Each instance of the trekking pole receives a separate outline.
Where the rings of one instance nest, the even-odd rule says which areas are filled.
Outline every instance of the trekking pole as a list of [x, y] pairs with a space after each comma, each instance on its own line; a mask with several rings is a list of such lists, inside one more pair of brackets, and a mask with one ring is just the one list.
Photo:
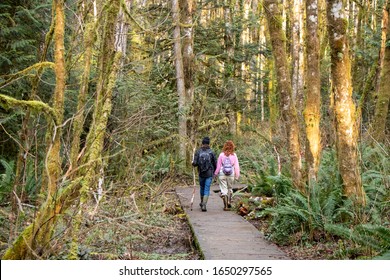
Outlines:
[[[195, 172], [195, 168], [196, 167], [192, 166], [193, 176], [193, 189], [191, 201], [191, 205], [190, 208], [192, 212], [193, 209], [193, 204], [195, 195], [196, 185]], [[193, 149], [193, 158], [192, 163], [194, 160], [195, 146]]]

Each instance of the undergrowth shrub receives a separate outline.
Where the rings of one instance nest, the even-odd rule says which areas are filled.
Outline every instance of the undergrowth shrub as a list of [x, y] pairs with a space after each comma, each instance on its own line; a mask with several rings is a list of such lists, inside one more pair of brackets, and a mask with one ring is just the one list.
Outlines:
[[[362, 177], [363, 185], [367, 195], [367, 205], [358, 209], [350, 199], [343, 197], [343, 189], [337, 167], [336, 155], [332, 149], [323, 151], [322, 160], [318, 175], [318, 181], [305, 195], [291, 186], [290, 179], [282, 176], [270, 176], [259, 170], [258, 177], [254, 180], [257, 184], [254, 190], [272, 189], [273, 194], [276, 198], [277, 204], [257, 213], [256, 217], [271, 217], [268, 237], [279, 244], [293, 244], [298, 241], [297, 234], [301, 243], [303, 237], [310, 241], [323, 241], [346, 240], [350, 246], [344, 250], [344, 258], [353, 258], [365, 255], [372, 257], [379, 254], [385, 254], [390, 248], [389, 193], [389, 159], [379, 150], [373, 148], [363, 147], [362, 159], [364, 163], [362, 169]], [[277, 188], [284, 190], [277, 192]]]

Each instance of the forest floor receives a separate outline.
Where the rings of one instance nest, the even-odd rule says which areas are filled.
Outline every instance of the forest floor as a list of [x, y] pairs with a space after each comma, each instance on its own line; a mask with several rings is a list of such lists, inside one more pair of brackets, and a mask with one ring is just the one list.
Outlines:
[[[85, 210], [84, 220], [80, 227], [78, 235], [78, 258], [83, 259], [108, 260], [123, 259], [133, 259], [158, 260], [162, 259], [185, 260], [196, 260], [201, 258], [198, 250], [195, 245], [192, 233], [171, 182], [168, 186], [160, 189], [154, 189], [148, 193], [143, 190], [125, 189], [120, 193], [113, 193], [105, 197], [96, 208], [96, 202], [91, 200], [89, 208]], [[338, 247], [337, 242], [329, 243], [303, 243], [301, 236], [296, 236], [295, 245], [287, 246], [278, 246], [292, 259], [328, 259], [335, 258], [334, 254]], [[62, 222], [58, 225], [53, 239], [51, 251], [44, 259], [67, 259], [71, 248], [72, 232], [72, 218], [77, 209], [73, 209], [63, 216]], [[1, 229], [1, 236], [0, 257], [4, 254], [8, 244], [9, 220], [7, 216], [7, 207], [1, 207], [1, 220], [3, 225]], [[265, 235], [269, 226], [267, 220], [253, 219], [249, 214], [246, 219]], [[30, 223], [35, 212], [29, 208], [20, 220], [20, 230]]]

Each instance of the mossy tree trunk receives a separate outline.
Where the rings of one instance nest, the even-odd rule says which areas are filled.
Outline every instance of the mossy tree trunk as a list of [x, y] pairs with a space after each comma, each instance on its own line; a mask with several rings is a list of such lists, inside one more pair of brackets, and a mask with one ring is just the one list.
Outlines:
[[[65, 53], [64, 40], [65, 17], [64, 10], [64, 0], [54, 0], [53, 6], [55, 18], [54, 29], [54, 57], [55, 63], [54, 67], [56, 78], [56, 84], [54, 94], [52, 107], [55, 121], [51, 121], [47, 132], [49, 145], [46, 157], [45, 164], [46, 175], [45, 186], [41, 191], [47, 197], [44, 205], [51, 209], [55, 209], [55, 198], [57, 191], [57, 184], [61, 174], [61, 159], [60, 155], [61, 143], [61, 126], [63, 119], [64, 105], [65, 83], [66, 75], [64, 53]], [[41, 221], [41, 212], [39, 212], [36, 219], [40, 221], [31, 225], [21, 234], [15, 243], [6, 253], [4, 258], [23, 259], [35, 258], [43, 252], [49, 243], [53, 230], [53, 224], [55, 224], [55, 220], [54, 216]]]
[[86, 99], [88, 95], [89, 82], [93, 50], [93, 46], [96, 38], [95, 31], [96, 26], [92, 21], [85, 26], [84, 43], [85, 52], [84, 55], [84, 67], [82, 77], [81, 77], [76, 114], [73, 121], [72, 132], [72, 139], [70, 155], [70, 170], [74, 175], [70, 176], [73, 177], [76, 173], [73, 171], [77, 169], [77, 162], [80, 150], [80, 137], [83, 131], [84, 115], [86, 103]]
[[347, 32], [348, 20], [345, 8], [345, 1], [339, 0], [331, 0], [327, 2], [327, 12], [329, 40], [331, 51], [331, 75], [333, 84], [332, 91], [334, 102], [336, 141], [338, 160], [338, 164], [344, 187], [344, 195], [353, 199], [360, 204], [365, 204], [365, 194], [362, 185], [361, 177], [358, 164], [358, 152], [357, 141], [358, 133], [356, 119], [356, 110], [355, 105], [352, 99], [352, 88], [351, 67], [349, 55], [349, 49]]
[[57, 220], [61, 214], [65, 213], [70, 206], [74, 204], [76, 198], [80, 198], [80, 204], [85, 203], [88, 197], [88, 193], [92, 190], [102, 163], [102, 155], [104, 139], [108, 120], [111, 113], [112, 103], [111, 101], [113, 88], [115, 84], [121, 54], [115, 51], [115, 33], [116, 21], [119, 9], [119, 1], [113, 0], [108, 0], [107, 6], [105, 4], [106, 16], [104, 19], [103, 37], [100, 50], [98, 74], [99, 75], [93, 119], [87, 138], [85, 152], [81, 160], [83, 167], [78, 170], [77, 175], [74, 179], [61, 189], [57, 190], [54, 196], [46, 200], [37, 213], [34, 222], [27, 227], [19, 236], [10, 248], [4, 254], [3, 259], [32, 259], [45, 258], [50, 252], [50, 240]]
[[[180, 7], [182, 11], [183, 36], [182, 55], [183, 53], [183, 66], [185, 89], [186, 106], [188, 107], [187, 112], [188, 112], [187, 121], [187, 136], [191, 144], [194, 145], [196, 137], [195, 133], [194, 120], [194, 102], [195, 86], [194, 82], [195, 78], [194, 51], [194, 30], [193, 17], [195, 9], [196, 1], [192, 0], [180, 0]], [[187, 150], [186, 163], [190, 164], [191, 155], [192, 151], [189, 146]]]
[[304, 73], [305, 69], [304, 64], [304, 50], [305, 44], [303, 44], [303, 34], [304, 30], [303, 25], [303, 5], [302, 0], [293, 0], [292, 7], [293, 7], [291, 12], [292, 16], [292, 22], [291, 35], [292, 39], [291, 48], [292, 72], [292, 95], [298, 112], [303, 112], [304, 96]]
[[374, 94], [378, 93], [381, 83], [381, 78], [383, 65], [384, 63], [386, 47], [386, 42], [388, 41], [388, 37], [387, 35], [389, 31], [389, 2], [390, 1], [386, 0], [383, 5], [382, 17], [381, 28], [381, 46], [379, 52], [378, 61], [375, 74], [375, 90]]
[[179, 0], [172, 0], [172, 16], [174, 25], [174, 29], [173, 33], [175, 62], [176, 76], [176, 80], [178, 99], [178, 133], [180, 138], [179, 141], [179, 157], [186, 160], [187, 127], [187, 116], [188, 112], [186, 95], [186, 91], [184, 73], [183, 59], [182, 52], [181, 36], [180, 19], [180, 13]]
[[304, 116], [306, 128], [306, 135], [307, 143], [305, 156], [306, 156], [308, 180], [309, 186], [311, 186], [311, 182], [316, 180], [320, 161], [321, 149], [321, 142], [320, 121], [321, 117], [320, 113], [321, 103], [320, 58], [319, 59], [320, 49], [318, 30], [318, 0], [306, 0], [306, 24], [307, 32], [306, 36], [307, 60], [306, 83], [307, 83], [306, 94], [306, 101], [304, 113]]
[[[376, 102], [374, 118], [372, 124], [371, 129], [372, 135], [375, 140], [383, 143], [386, 139], [386, 127], [389, 109], [390, 93], [390, 37], [387, 32], [387, 41], [385, 50], [384, 55], [382, 72], [379, 86], [378, 97]], [[387, 4], [386, 10], [387, 16], [390, 11], [390, 4]], [[387, 19], [387, 31], [390, 31], [390, 21]]]
[[[64, 4], [64, 0], [54, 0], [55, 16], [54, 39], [55, 48], [54, 52], [56, 84], [54, 93], [53, 104], [52, 106], [56, 113], [58, 123], [62, 124], [63, 119], [64, 107], [65, 83], [66, 77], [65, 60], [64, 53], [65, 55], [64, 37], [65, 23]], [[51, 200], [54, 196], [57, 190], [57, 182], [61, 174], [61, 159], [60, 155], [61, 143], [61, 132], [62, 130], [60, 126], [54, 126], [54, 130], [50, 136], [50, 141], [51, 141], [46, 158], [46, 167], [48, 180], [47, 189], [42, 191], [47, 191], [47, 199]]]
[[280, 12], [279, 5], [281, 5], [281, 1], [275, 0], [265, 0], [264, 3], [269, 30], [271, 39], [273, 54], [275, 61], [276, 72], [278, 87], [281, 97], [281, 112], [287, 135], [288, 147], [291, 163], [291, 174], [294, 184], [298, 189], [303, 190], [301, 168], [301, 158], [299, 136], [299, 129], [297, 113], [292, 97], [291, 78], [287, 58], [285, 43], [286, 38], [282, 28], [281, 14]]
[[235, 111], [235, 84], [234, 80], [235, 76], [236, 68], [234, 61], [235, 43], [235, 35], [233, 23], [233, 14], [232, 16], [233, 5], [231, 0], [224, 0], [224, 8], [223, 12], [224, 20], [224, 46], [226, 54], [226, 58], [224, 62], [224, 83], [223, 81], [225, 94], [228, 102], [227, 111], [226, 113], [229, 120], [229, 129], [231, 134], [235, 135], [237, 131], [237, 115]]

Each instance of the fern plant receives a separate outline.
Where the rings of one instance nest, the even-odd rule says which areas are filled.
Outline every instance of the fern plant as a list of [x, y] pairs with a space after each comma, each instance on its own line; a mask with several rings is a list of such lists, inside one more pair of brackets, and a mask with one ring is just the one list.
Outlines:
[[[258, 217], [272, 216], [269, 237], [280, 244], [293, 243], [292, 237], [297, 234], [305, 236], [311, 241], [315, 236], [330, 239], [339, 238], [351, 242], [354, 246], [353, 251], [358, 248], [371, 255], [382, 254], [390, 249], [389, 208], [388, 160], [369, 148], [362, 158], [371, 157], [371, 161], [377, 161], [376, 165], [371, 163], [363, 168], [362, 177], [364, 186], [367, 196], [367, 206], [357, 209], [352, 200], [343, 197], [343, 190], [337, 169], [334, 151], [324, 151], [322, 163], [320, 169], [317, 183], [309, 190], [307, 195], [292, 188], [284, 195], [280, 196], [277, 205], [258, 213]], [[364, 223], [356, 224], [358, 218], [357, 211], [363, 213]], [[344, 253], [344, 257], [351, 257], [352, 251]]]
[[[359, 247], [364, 250], [369, 252], [371, 255], [371, 257], [378, 255], [382, 255], [390, 250], [390, 228], [383, 226], [379, 225], [367, 224], [361, 224], [351, 228], [343, 224], [326, 224], [325, 227], [326, 232], [334, 237], [343, 238], [341, 239], [347, 240], [353, 243], [355, 247]], [[344, 255], [348, 257], [348, 253]]]
[[173, 155], [168, 153], [163, 152], [159, 154], [155, 154], [148, 156], [144, 159], [142, 161], [144, 168], [143, 175], [142, 177], [144, 181], [156, 180], [160, 181], [174, 172], [176, 167], [180, 161], [174, 159]]

